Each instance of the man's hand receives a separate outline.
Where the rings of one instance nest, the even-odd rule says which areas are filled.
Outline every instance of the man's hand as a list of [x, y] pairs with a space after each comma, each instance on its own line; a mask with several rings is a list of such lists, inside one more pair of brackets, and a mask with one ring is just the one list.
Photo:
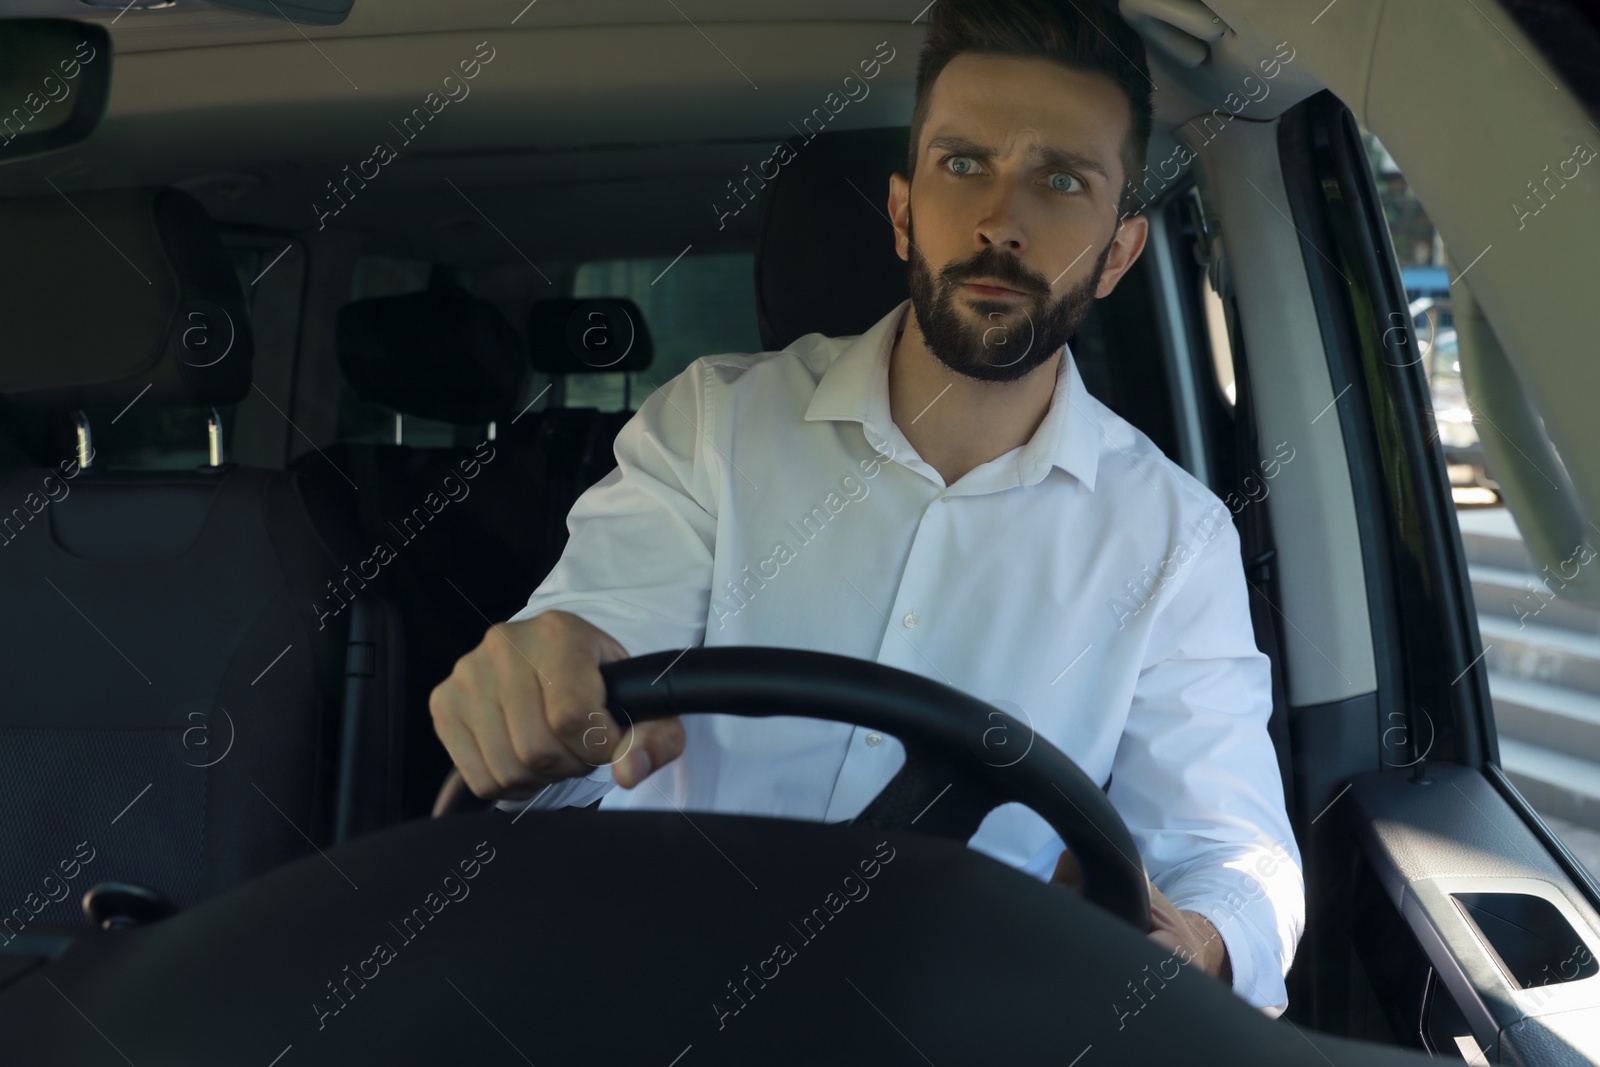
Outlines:
[[[1173, 952], [1184, 963], [1191, 963], [1231, 988], [1233, 982], [1231, 965], [1224, 942], [1210, 921], [1198, 913], [1178, 909], [1146, 877], [1151, 901], [1151, 931], [1147, 937]], [[1050, 880], [1052, 884], [1062, 885], [1081, 895], [1084, 884], [1081, 869], [1072, 853], [1064, 850]]]
[[674, 718], [640, 724], [625, 735], [605, 707], [600, 664], [627, 658], [625, 650], [612, 637], [573, 614], [551, 610], [527, 620], [492, 625], [478, 646], [458, 660], [450, 676], [431, 691], [429, 703], [435, 729], [472, 792], [483, 799], [527, 799], [556, 781], [586, 775], [599, 766], [615, 762], [613, 773], [618, 785], [633, 789], [651, 772], [682, 754], [686, 741], [680, 719]]

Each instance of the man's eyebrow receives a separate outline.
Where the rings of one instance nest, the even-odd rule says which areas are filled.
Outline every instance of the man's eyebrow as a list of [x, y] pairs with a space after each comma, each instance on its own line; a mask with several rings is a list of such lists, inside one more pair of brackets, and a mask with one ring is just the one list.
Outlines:
[[[1109, 181], [1109, 175], [1105, 167], [1092, 157], [1052, 146], [1034, 145], [1029, 157], [1037, 159], [1046, 165], [1091, 172], [1097, 175], [1104, 181]], [[996, 149], [965, 138], [951, 135], [931, 137], [927, 146], [928, 150], [943, 148], [980, 161], [991, 161], [998, 153]]]

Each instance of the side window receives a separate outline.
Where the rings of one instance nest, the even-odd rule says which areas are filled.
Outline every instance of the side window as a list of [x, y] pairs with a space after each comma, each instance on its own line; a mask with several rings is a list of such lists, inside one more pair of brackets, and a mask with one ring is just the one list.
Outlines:
[[[697, 255], [592, 261], [578, 265], [573, 284], [574, 297], [610, 296], [632, 298], [640, 307], [655, 346], [654, 360], [647, 370], [631, 376], [632, 407], [701, 356], [732, 352], [756, 353], [762, 350], [757, 324], [753, 278], [753, 255], [745, 252]], [[622, 374], [592, 374], [568, 377], [565, 404], [571, 407], [589, 406], [612, 410], [623, 408], [625, 382]]]
[[1532, 561], [1512, 513], [1504, 507], [1476, 428], [1484, 419], [1473, 384], [1463, 378], [1451, 308], [1449, 282], [1469, 266], [1469, 257], [1451, 256], [1391, 156], [1370, 133], [1362, 132], [1405, 289], [1420, 361], [1429, 386], [1432, 408], [1430, 430], [1442, 449], [1469, 571], [1504, 770], [1541, 817], [1591, 872], [1600, 873], [1600, 614], [1559, 596], [1561, 577], [1542, 572]]
[[1230, 406], [1236, 403], [1236, 386], [1231, 343], [1225, 306], [1222, 298], [1215, 288], [1210, 271], [1202, 271], [1199, 280], [1201, 305], [1216, 381], [1220, 391]]

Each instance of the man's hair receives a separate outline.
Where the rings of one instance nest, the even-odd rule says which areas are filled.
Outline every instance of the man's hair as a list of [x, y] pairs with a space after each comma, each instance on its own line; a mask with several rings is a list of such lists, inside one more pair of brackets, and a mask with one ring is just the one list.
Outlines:
[[[1153, 122], [1152, 89], [1142, 38], [1128, 24], [1093, 0], [937, 0], [932, 9], [931, 25], [919, 61], [908, 152], [907, 180], [914, 179], [922, 128], [927, 116], [933, 83], [946, 65], [958, 54], [970, 52], [1052, 60], [1072, 69], [1106, 75], [1122, 89], [1130, 104], [1131, 128], [1123, 144], [1122, 159], [1126, 181], [1135, 185], [1145, 166], [1146, 150]], [[1119, 213], [1127, 214], [1136, 196], [1126, 184], [1119, 198]]]

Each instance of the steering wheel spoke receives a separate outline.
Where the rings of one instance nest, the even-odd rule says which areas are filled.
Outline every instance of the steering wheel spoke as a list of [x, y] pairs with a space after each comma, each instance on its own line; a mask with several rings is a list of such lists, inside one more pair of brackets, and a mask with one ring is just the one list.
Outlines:
[[988, 813], [1003, 802], [1003, 798], [976, 781], [967, 771], [921, 746], [906, 745], [906, 762], [894, 777], [850, 824], [892, 830], [913, 829], [965, 843], [971, 839]]

